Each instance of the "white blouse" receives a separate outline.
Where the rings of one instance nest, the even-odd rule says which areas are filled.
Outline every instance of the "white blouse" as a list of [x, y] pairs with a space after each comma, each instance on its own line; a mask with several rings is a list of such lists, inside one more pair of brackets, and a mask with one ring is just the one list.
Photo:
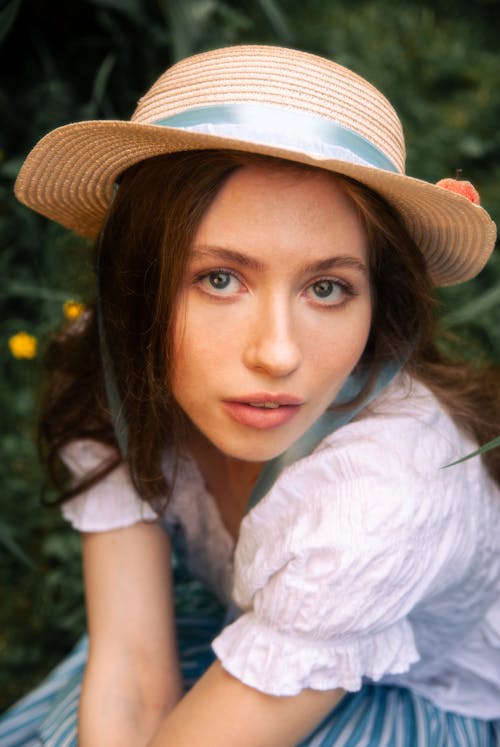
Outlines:
[[[311, 455], [286, 468], [270, 491], [244, 518], [236, 547], [222, 523], [214, 500], [207, 491], [194, 461], [182, 460], [172, 498], [163, 518], [168, 525], [182, 527], [192, 571], [227, 601], [232, 597], [242, 614], [219, 634], [212, 645], [223, 666], [241, 681], [266, 693], [291, 696], [305, 688], [358, 690], [366, 680], [409, 687], [444, 709], [487, 719], [500, 718], [500, 490], [488, 477], [478, 457], [450, 467], [445, 466], [474, 450], [475, 444], [462, 433], [426, 388], [402, 375], [362, 416], [327, 437]], [[104, 531], [154, 517], [153, 510], [138, 497], [123, 465], [89, 490], [64, 504], [63, 515], [80, 531]], [[108, 452], [102, 445], [82, 440], [65, 449], [64, 459], [77, 478], [96, 466]]]

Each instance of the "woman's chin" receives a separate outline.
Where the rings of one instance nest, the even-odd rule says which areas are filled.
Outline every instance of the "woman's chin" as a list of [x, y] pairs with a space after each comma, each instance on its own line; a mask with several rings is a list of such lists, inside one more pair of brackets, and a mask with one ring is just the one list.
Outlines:
[[221, 442], [211, 439], [214, 446], [226, 457], [244, 462], [248, 462], [263, 463], [271, 460], [279, 456], [287, 450], [292, 444], [294, 440], [283, 440], [278, 443], [262, 443], [263, 439], [258, 443], [253, 444], [248, 442], [239, 444], [233, 443]]

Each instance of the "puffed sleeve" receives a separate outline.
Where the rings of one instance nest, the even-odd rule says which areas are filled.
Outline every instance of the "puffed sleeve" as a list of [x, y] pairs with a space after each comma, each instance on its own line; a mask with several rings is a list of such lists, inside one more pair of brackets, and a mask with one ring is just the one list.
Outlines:
[[243, 520], [235, 557], [234, 599], [243, 614], [214, 640], [213, 647], [224, 668], [247, 685], [273, 695], [293, 695], [305, 688], [359, 690], [363, 677], [376, 681], [385, 675], [405, 673], [420, 657], [410, 614], [424, 599], [460, 577], [470, 557], [466, 532], [461, 529], [469, 522], [466, 509], [453, 500], [454, 489], [442, 491], [443, 480], [462, 480], [464, 475], [440, 469], [452, 452], [446, 439], [423, 438], [419, 428], [404, 430], [404, 446], [400, 449], [389, 423], [369, 434], [362, 423], [348, 426], [315, 453], [287, 468], [270, 492]]
[[[88, 489], [65, 502], [62, 507], [62, 513], [66, 520], [70, 522], [74, 528], [82, 532], [105, 531], [129, 526], [142, 520], [153, 520], [158, 517], [151, 507], [139, 497], [131, 481], [126, 464], [122, 463], [102, 479]], [[89, 440], [80, 440], [69, 443], [62, 451], [61, 458], [75, 478], [80, 479], [91, 473], [112, 455], [111, 449], [103, 444]]]

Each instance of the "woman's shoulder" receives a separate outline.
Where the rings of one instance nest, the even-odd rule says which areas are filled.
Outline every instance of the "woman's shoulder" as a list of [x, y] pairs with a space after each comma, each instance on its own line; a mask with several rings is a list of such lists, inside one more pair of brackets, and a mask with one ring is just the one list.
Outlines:
[[78, 438], [70, 441], [63, 446], [59, 452], [59, 457], [69, 470], [74, 478], [80, 479], [99, 469], [105, 464], [116, 457], [116, 451], [112, 446], [96, 440], [88, 438]]
[[484, 503], [491, 502], [496, 491], [479, 459], [472, 459], [452, 467], [446, 467], [476, 449], [474, 442], [457, 427], [446, 411], [426, 387], [406, 376], [400, 376], [361, 416], [327, 436], [312, 453], [286, 468], [268, 493], [243, 521], [240, 538], [276, 531], [277, 526], [286, 528], [280, 541], [297, 547], [304, 543], [328, 541], [330, 533], [343, 526], [350, 536], [358, 533], [360, 542], [367, 532], [375, 532], [388, 537], [415, 528], [415, 518], [430, 532], [443, 521], [458, 527], [466, 515], [470, 525], [474, 524], [474, 504], [479, 515]]
[[[322, 687], [339, 685], [351, 690], [359, 687], [362, 675], [377, 679], [383, 674], [404, 672], [419, 659], [432, 663], [437, 650], [449, 651], [479, 619], [469, 615], [471, 598], [478, 610], [491, 603], [500, 565], [497, 536], [500, 523], [500, 499], [478, 458], [445, 469], [446, 464], [472, 450], [470, 441], [455, 425], [442, 406], [425, 386], [402, 376], [357, 419], [326, 437], [313, 453], [284, 470], [269, 492], [243, 520], [235, 555], [234, 600], [245, 613], [215, 641], [215, 650], [233, 674], [250, 660], [253, 674], [255, 657], [261, 657], [272, 685], [281, 678], [284, 689], [290, 681], [290, 670], [303, 686], [318, 677]], [[424, 649], [416, 609], [429, 630], [433, 648]], [[450, 633], [448, 619], [460, 620]]]
[[376, 471], [410, 474], [437, 476], [437, 471], [476, 449], [478, 444], [457, 425], [445, 408], [424, 384], [405, 374], [401, 374], [386, 390], [353, 421], [325, 437], [312, 455], [313, 461], [329, 463], [341, 461], [353, 467], [357, 465], [364, 470], [371, 466]]
[[[175, 456], [170, 449], [165, 449], [162, 459], [162, 467], [165, 477], [172, 488], [164, 509], [159, 513], [141, 498], [131, 478], [127, 462], [123, 460], [103, 477], [65, 502], [62, 507], [63, 516], [79, 531], [104, 531], [129, 526], [139, 521], [151, 521], [159, 519], [174, 522], [179, 514], [183, 520], [186, 515], [192, 519], [199, 511], [201, 496], [207, 491], [193, 459], [187, 454]], [[70, 472], [74, 482], [78, 483], [84, 481], [116, 459], [116, 450], [107, 444], [91, 439], [80, 439], [69, 442], [60, 452], [60, 457]]]
[[[157, 515], [150, 505], [141, 499], [131, 479], [126, 462], [122, 461], [112, 470], [65, 502], [62, 507], [62, 515], [76, 529], [83, 532], [98, 532], [127, 527], [137, 522], [155, 520]], [[69, 442], [60, 452], [60, 457], [70, 472], [74, 482], [78, 483], [86, 480], [108, 463], [116, 460], [116, 452], [113, 447], [92, 439], [80, 439]]]
[[294, 464], [283, 473], [282, 479], [313, 479], [316, 485], [321, 484], [321, 475], [331, 484], [331, 477], [342, 475], [346, 479], [368, 474], [410, 476], [414, 474], [436, 478], [440, 469], [477, 448], [475, 442], [457, 426], [446, 410], [426, 386], [405, 374], [401, 374], [377, 399], [350, 422], [327, 435], [310, 455]]

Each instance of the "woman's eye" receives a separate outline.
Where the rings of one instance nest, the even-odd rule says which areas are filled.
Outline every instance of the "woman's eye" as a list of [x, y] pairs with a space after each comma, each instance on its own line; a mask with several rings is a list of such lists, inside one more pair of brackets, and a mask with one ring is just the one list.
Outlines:
[[315, 302], [319, 302], [325, 305], [334, 305], [342, 303], [345, 297], [349, 292], [348, 288], [337, 281], [329, 279], [322, 279], [309, 286], [306, 292]]
[[240, 288], [241, 284], [237, 277], [232, 272], [221, 270], [217, 270], [207, 273], [199, 278], [198, 282], [204, 290], [212, 294], [225, 295], [230, 295], [238, 292]]

